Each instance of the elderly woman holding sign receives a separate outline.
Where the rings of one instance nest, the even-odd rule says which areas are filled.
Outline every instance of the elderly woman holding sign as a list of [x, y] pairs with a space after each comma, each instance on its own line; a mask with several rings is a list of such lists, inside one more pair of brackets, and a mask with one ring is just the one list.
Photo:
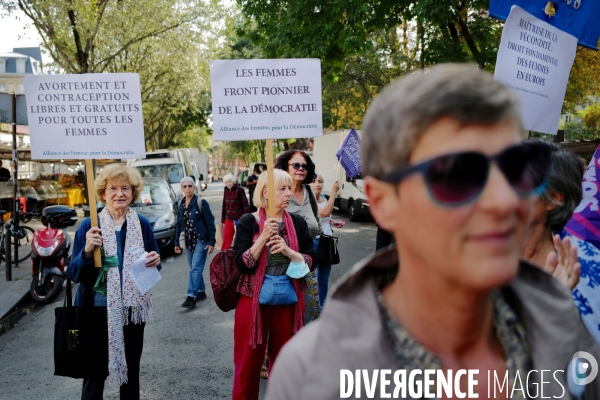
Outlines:
[[[306, 287], [305, 276], [316, 266], [313, 244], [306, 221], [300, 216], [286, 211], [291, 199], [292, 178], [284, 171], [274, 169], [274, 199], [269, 198], [267, 184], [267, 172], [263, 172], [258, 179], [254, 195], [254, 203], [258, 208], [257, 212], [243, 215], [238, 224], [233, 248], [236, 264], [242, 275], [238, 285], [238, 291], [241, 295], [236, 308], [234, 324], [234, 363], [235, 367], [232, 396], [233, 400], [258, 400], [260, 372], [268, 341], [268, 352], [269, 366], [273, 364], [282, 347], [303, 325], [304, 301], [302, 293]], [[275, 218], [267, 218], [267, 207], [275, 208]]]
[[[143, 342], [145, 322], [152, 318], [152, 292], [141, 294], [128, 272], [128, 268], [146, 251], [146, 267], [161, 267], [160, 258], [151, 225], [147, 219], [130, 208], [130, 204], [137, 200], [144, 186], [142, 178], [136, 169], [118, 164], [106, 166], [95, 181], [96, 192], [101, 201], [106, 205], [98, 215], [99, 227], [92, 227], [89, 217], [83, 220], [76, 233], [73, 245], [72, 260], [67, 271], [68, 278], [79, 284], [75, 302], [77, 306], [90, 305], [107, 308], [108, 322], [108, 377], [111, 384], [120, 386], [120, 399], [139, 399], [139, 371]], [[82, 399], [102, 399], [104, 385], [107, 375], [83, 379]], [[93, 251], [99, 247], [103, 250], [103, 268], [95, 268], [94, 264]], [[91, 364], [99, 360], [88, 360]]]

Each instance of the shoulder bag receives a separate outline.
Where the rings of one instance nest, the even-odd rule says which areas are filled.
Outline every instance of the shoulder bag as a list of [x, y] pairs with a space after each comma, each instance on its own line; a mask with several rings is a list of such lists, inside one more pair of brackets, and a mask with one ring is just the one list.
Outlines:
[[210, 264], [210, 281], [215, 302], [222, 311], [227, 312], [236, 308], [241, 293], [237, 292], [237, 287], [241, 274], [235, 264], [235, 254], [232, 247], [228, 249], [221, 251], [214, 257]]
[[317, 252], [317, 264], [328, 264], [332, 265], [340, 263], [340, 258], [338, 250], [338, 238], [331, 235], [322, 234], [320, 237]]
[[71, 280], [67, 278], [67, 288], [64, 306], [55, 308], [54, 349], [54, 364], [55, 368], [54, 375], [79, 378], [104, 377], [108, 376], [108, 337], [107, 308], [90, 306], [86, 300], [87, 296], [83, 296], [83, 307], [77, 307], [72, 305]]
[[259, 304], [264, 305], [288, 305], [295, 304], [298, 300], [291, 278], [287, 275], [276, 276], [265, 274], [259, 297]]

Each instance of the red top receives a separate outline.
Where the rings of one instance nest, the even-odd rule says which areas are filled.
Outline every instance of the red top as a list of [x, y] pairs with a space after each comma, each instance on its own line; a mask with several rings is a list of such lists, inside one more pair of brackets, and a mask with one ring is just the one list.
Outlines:
[[242, 215], [249, 212], [249, 204], [244, 189], [236, 184], [234, 184], [230, 190], [225, 186], [223, 201], [221, 223], [225, 223], [225, 219], [232, 220], [239, 220]]

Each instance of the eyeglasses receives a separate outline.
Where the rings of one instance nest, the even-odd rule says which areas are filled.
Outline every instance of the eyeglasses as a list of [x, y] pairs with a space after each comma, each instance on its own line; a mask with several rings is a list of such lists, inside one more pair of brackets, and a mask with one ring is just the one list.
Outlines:
[[187, 188], [191, 188], [194, 186], [192, 185], [182, 185], [182, 188], [187, 189]]
[[491, 163], [495, 162], [511, 186], [520, 197], [528, 197], [541, 194], [546, 189], [548, 172], [551, 164], [551, 148], [543, 143], [527, 142], [519, 145], [508, 147], [497, 155], [490, 157], [478, 152], [465, 152], [449, 154], [433, 158], [415, 165], [400, 168], [385, 175], [381, 180], [393, 184], [398, 183], [411, 174], [418, 172], [422, 173], [431, 198], [438, 204], [448, 207], [457, 207], [476, 200], [483, 191], [488, 178]]
[[110, 187], [105, 190], [108, 192], [108, 193], [113, 195], [119, 192], [120, 189], [121, 193], [126, 194], [130, 193], [132, 191], [132, 187], [128, 186], [124, 186], [119, 188], [117, 187]]
[[291, 166], [296, 170], [302, 169], [306, 171], [307, 171], [309, 167], [308, 164], [304, 163], [290, 163], [292, 164], [287, 164]]

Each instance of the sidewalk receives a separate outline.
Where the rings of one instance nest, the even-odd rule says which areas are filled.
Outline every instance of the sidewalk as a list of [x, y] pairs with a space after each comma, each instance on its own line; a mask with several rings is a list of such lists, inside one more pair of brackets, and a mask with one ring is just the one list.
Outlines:
[[[15, 268], [13, 259], [12, 264], [12, 281], [6, 281], [6, 266], [5, 262], [0, 263], [0, 320], [13, 310], [18, 303], [27, 295], [28, 297], [32, 278], [31, 273], [31, 259], [29, 258], [22, 262]], [[73, 238], [76, 230], [80, 222], [83, 218], [83, 210], [80, 208], [75, 208], [80, 218], [76, 225], [68, 228], [69, 237]], [[33, 219], [25, 225], [35, 230], [44, 228], [43, 224], [35, 219]], [[31, 250], [31, 247], [26, 250]]]

